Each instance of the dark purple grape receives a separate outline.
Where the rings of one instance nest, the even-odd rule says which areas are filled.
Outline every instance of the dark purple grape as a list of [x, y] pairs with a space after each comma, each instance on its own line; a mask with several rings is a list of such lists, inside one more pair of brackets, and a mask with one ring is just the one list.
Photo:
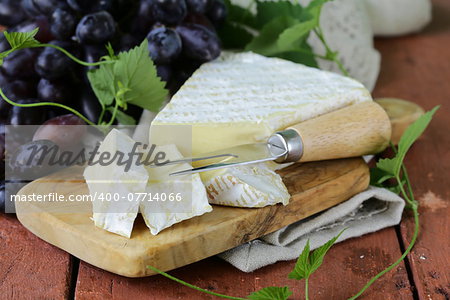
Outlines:
[[121, 37], [120, 46], [121, 51], [126, 51], [139, 45], [142, 40], [140, 40], [134, 36], [130, 34], [125, 34]]
[[156, 66], [157, 70], [157, 74], [161, 79], [163, 81], [167, 82], [171, 79], [172, 75], [172, 68], [169, 66], [171, 65], [160, 65]]
[[148, 42], [148, 47], [151, 57], [155, 63], [160, 64], [165, 64], [171, 62], [178, 57], [181, 52], [182, 48], [182, 43], [180, 37], [175, 30], [162, 26], [151, 30], [147, 36]]
[[227, 16], [227, 10], [225, 5], [223, 1], [221, 0], [211, 0], [211, 3], [208, 9], [206, 14], [210, 21], [217, 27], [218, 27], [223, 24]]
[[[5, 124], [7, 122], [4, 122], [5, 119], [8, 119], [10, 113], [11, 107], [11, 105], [9, 104], [0, 97], [0, 119], [3, 125], [3, 121]], [[0, 129], [4, 129], [3, 127]]]
[[51, 141], [47, 140], [39, 140], [35, 141], [29, 142], [18, 147], [11, 155], [8, 161], [9, 173], [10, 177], [25, 180], [31, 180], [39, 178], [49, 174], [62, 167], [57, 165], [51, 165], [52, 161], [56, 162], [59, 154], [59, 147]]
[[[103, 45], [85, 45], [83, 51], [84, 49], [84, 61], [91, 63], [96, 62], [98, 62], [101, 58], [102, 57], [108, 55], [107, 48]], [[94, 69], [97, 67], [89, 66], [91, 67], [87, 67], [87, 69]]]
[[53, 13], [51, 17], [51, 24], [50, 29], [53, 35], [57, 38], [61, 40], [65, 40], [71, 38], [75, 33], [75, 29], [77, 24], [77, 20], [74, 14], [69, 11], [58, 8]]
[[[5, 211], [6, 194], [5, 187], [5, 182], [3, 179], [0, 183], [0, 213], [4, 213]], [[3, 168], [4, 170], [4, 167]]]
[[12, 53], [4, 60], [3, 67], [4, 72], [8, 77], [13, 78], [17, 78], [26, 79], [31, 78], [36, 76], [36, 73], [34, 69], [34, 65], [38, 54], [39, 54], [39, 49], [24, 49], [22, 50], [16, 51]]
[[[47, 79], [52, 80], [59, 78], [67, 74], [73, 64], [71, 59], [66, 56], [65, 54], [58, 50], [53, 48], [47, 47], [41, 53], [38, 57], [35, 65], [35, 69], [38, 74], [43, 78]], [[61, 47], [65, 48], [69, 45], [55, 41], [51, 43]]]
[[214, 26], [208, 18], [203, 15], [190, 13], [190, 14], [187, 15], [184, 21], [184, 23], [192, 23], [201, 25], [212, 30], [214, 30]]
[[58, 0], [26, 0], [22, 2], [25, 9], [26, 9], [31, 16], [36, 16], [43, 15], [50, 16], [53, 12], [55, 9], [62, 8], [68, 8], [68, 4], [64, 1]]
[[19, 80], [11, 80], [4, 88], [4, 92], [6, 96], [10, 99], [14, 101], [21, 99], [28, 98], [34, 98], [36, 95], [36, 81], [34, 80], [21, 80], [17, 79]]
[[38, 16], [42, 14], [37, 7], [34, 2], [34, 0], [22, 0], [21, 3], [21, 5], [23, 9], [30, 17], [34, 17]]
[[78, 117], [72, 114], [68, 114], [60, 116], [51, 119], [47, 121], [38, 128], [33, 137], [33, 141], [40, 140], [49, 140], [56, 144], [62, 149], [69, 149], [78, 144], [79, 144], [81, 139], [84, 135], [86, 131], [86, 126], [81, 125], [86, 125], [85, 122]]
[[38, 97], [41, 101], [52, 102], [62, 103], [67, 102], [71, 95], [71, 91], [70, 86], [67, 81], [63, 79], [51, 81], [43, 78], [39, 82], [37, 88]]
[[76, 35], [78, 39], [81, 43], [90, 44], [102, 44], [106, 42], [111, 39], [114, 35], [116, 30], [116, 25], [114, 20], [110, 14], [106, 11], [103, 11], [87, 15], [83, 17], [77, 26], [76, 31]]
[[51, 33], [50, 29], [50, 25], [47, 18], [43, 16], [40, 16], [36, 17], [32, 20], [28, 20], [23, 22], [11, 29], [11, 32], [29, 32], [37, 28], [39, 28], [39, 30], [35, 38], [39, 41], [43, 43], [46, 43], [54, 39], [53, 35]]
[[[5, 150], [5, 135], [4, 128], [5, 124], [1, 124], [2, 128], [3, 126], [3, 131], [4, 132], [0, 133], [0, 163], [4, 168]], [[4, 169], [3, 172], [1, 175], [4, 176]]]
[[[41, 106], [39, 107], [26, 107], [12, 106], [9, 115], [9, 124], [14, 125], [40, 125], [45, 121], [46, 117], [46, 112], [45, 108]], [[36, 103], [40, 101], [33, 99], [27, 99], [25, 100], [18, 100], [14, 102], [24, 104]]]
[[204, 14], [208, 8], [209, 6], [210, 1], [208, 0], [185, 0], [189, 11], [196, 14]]
[[20, 1], [14, 0], [3, 0], [1, 1], [0, 2], [0, 24], [4, 26], [8, 26], [8, 27], [17, 25], [18, 24], [23, 21], [26, 17], [26, 15], [22, 8], [20, 4]]
[[16, 195], [28, 182], [15, 179], [11, 180], [12, 179], [6, 180], [8, 181], [2, 180], [0, 182], [0, 213], [13, 213], [15, 212], [14, 201], [11, 197], [12, 195]]
[[196, 70], [200, 67], [201, 63], [197, 61], [191, 60], [179, 60], [173, 64], [173, 72], [172, 77], [170, 81], [167, 85], [168, 89], [169, 89], [171, 94], [175, 94], [178, 90], [193, 73]]
[[85, 13], [89, 13], [96, 12], [104, 10], [110, 10], [113, 6], [113, 1], [111, 0], [67, 0], [67, 2], [72, 9], [79, 12]]
[[184, 24], [177, 27], [176, 30], [182, 38], [183, 46], [183, 53], [188, 57], [200, 61], [205, 62], [210, 61], [216, 58], [220, 55], [220, 42], [215, 32], [201, 25], [195, 24]]
[[185, 17], [187, 13], [187, 8], [185, 0], [143, 0], [150, 2], [152, 7], [152, 13], [155, 21], [170, 25], [175, 25], [181, 23]]
[[154, 7], [155, 0], [141, 0], [139, 4], [138, 14], [137, 15], [136, 20], [135, 18], [134, 30], [138, 32], [143, 32], [145, 35], [150, 30], [155, 23], [155, 19], [153, 15]]
[[76, 105], [76, 109], [83, 115], [88, 118], [91, 122], [97, 123], [102, 109], [95, 95], [90, 88], [88, 88], [84, 89], [81, 94], [78, 98], [78, 101]]
[[3, 52], [7, 51], [7, 50], [11, 49], [11, 48], [8, 41], [6, 39], [4, 35], [2, 34], [0, 34], [0, 53]]

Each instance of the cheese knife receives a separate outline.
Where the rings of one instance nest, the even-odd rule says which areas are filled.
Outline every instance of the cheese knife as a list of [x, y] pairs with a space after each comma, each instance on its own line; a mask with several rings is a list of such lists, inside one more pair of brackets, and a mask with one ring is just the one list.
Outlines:
[[171, 175], [182, 175], [208, 171], [218, 169], [269, 161], [274, 161], [278, 163], [305, 162], [353, 157], [377, 153], [383, 151], [388, 145], [391, 135], [391, 126], [389, 118], [384, 109], [375, 102], [367, 101], [346, 107], [291, 126], [270, 136], [266, 142], [240, 145], [204, 154], [199, 157], [190, 158], [168, 162], [168, 164], [174, 164], [187, 162], [194, 163], [195, 167], [170, 174]]

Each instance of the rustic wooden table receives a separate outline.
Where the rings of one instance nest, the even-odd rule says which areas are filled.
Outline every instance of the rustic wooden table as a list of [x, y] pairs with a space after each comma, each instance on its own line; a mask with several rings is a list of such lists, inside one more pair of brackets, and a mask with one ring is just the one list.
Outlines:
[[[377, 39], [376, 45], [383, 57], [380, 77], [374, 93], [375, 97], [398, 97], [414, 101], [428, 110], [438, 104], [442, 106], [426, 133], [413, 147], [406, 160], [415, 193], [420, 202], [421, 234], [413, 251], [401, 265], [378, 280], [363, 296], [367, 299], [450, 299], [450, 183], [448, 179], [450, 168], [450, 2], [446, 0], [434, 0], [434, 21], [422, 33], [405, 37], [389, 39]], [[23, 228], [14, 216], [0, 214], [0, 299], [63, 299], [67, 298], [88, 299], [213, 299], [208, 295], [204, 295], [159, 276], [141, 279], [130, 279], [114, 275], [82, 262], [63, 251], [44, 242]], [[313, 299], [344, 299], [354, 294], [374, 275], [396, 260], [400, 256], [411, 236], [413, 221], [409, 213], [405, 212], [401, 225], [340, 243], [331, 249], [323, 265], [310, 281], [310, 294]], [[303, 298], [303, 285], [286, 278], [294, 265], [294, 261], [282, 262], [266, 267], [249, 274], [241, 272], [215, 256], [171, 272], [175, 276], [210, 290], [236, 296], [244, 296], [260, 288], [273, 285], [293, 287], [295, 299]]]

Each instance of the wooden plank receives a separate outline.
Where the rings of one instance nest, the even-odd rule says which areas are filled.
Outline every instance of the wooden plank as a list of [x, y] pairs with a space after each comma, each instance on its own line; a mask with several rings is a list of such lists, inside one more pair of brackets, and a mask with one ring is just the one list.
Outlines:
[[[376, 44], [383, 57], [381, 77], [374, 96], [391, 96], [403, 98], [418, 103], [428, 110], [436, 105], [441, 104], [441, 108], [424, 136], [411, 150], [406, 160], [415, 193], [421, 205], [420, 212], [421, 232], [417, 243], [408, 259], [411, 266], [414, 280], [418, 295], [422, 299], [450, 299], [450, 221], [448, 217], [450, 213], [450, 189], [448, 178], [450, 167], [450, 154], [448, 150], [450, 145], [449, 124], [450, 109], [449, 105], [450, 93], [450, 2], [446, 0], [434, 0], [434, 19], [431, 25], [421, 34], [395, 39], [379, 39]], [[412, 234], [413, 222], [411, 215], [407, 214], [401, 226], [401, 233], [404, 244], [408, 243]]]
[[[326, 258], [322, 267], [310, 279], [310, 291], [311, 299], [345, 299], [354, 294], [366, 283], [369, 278], [381, 270], [400, 255], [394, 230], [388, 229], [373, 234], [341, 243], [332, 248]], [[170, 272], [173, 275], [198, 286], [220, 293], [243, 297], [258, 289], [269, 286], [289, 286], [293, 288], [294, 294], [293, 299], [304, 299], [304, 291], [303, 282], [287, 279], [287, 275], [294, 266], [294, 261], [282, 262], [257, 270], [251, 273], [244, 273], [218, 258], [214, 257]], [[126, 299], [156, 299], [160, 300], [171, 299], [214, 299], [216, 298], [187, 288], [161, 276], [154, 276], [149, 278], [135, 279], [126, 278], [105, 272], [88, 264], [82, 262], [80, 266], [76, 296], [79, 300], [112, 298], [117, 300]], [[412, 299], [412, 294], [405, 268], [401, 266], [378, 281], [365, 295], [365, 299]]]
[[71, 266], [70, 255], [63, 251], [39, 239], [23, 227], [14, 216], [0, 213], [0, 251], [1, 255], [0, 264], [0, 299], [66, 299], [69, 294], [69, 288], [71, 277]]
[[[342, 202], [367, 188], [369, 181], [368, 167], [361, 158], [295, 164], [280, 172], [291, 196], [289, 206], [277, 205], [256, 209], [252, 209], [215, 206], [212, 212], [174, 225], [155, 236], [151, 235], [143, 221], [136, 221], [130, 240], [95, 227], [91, 219], [91, 202], [16, 202], [17, 217], [23, 225], [32, 232], [43, 239], [94, 265], [117, 274], [130, 277], [139, 277], [152, 275], [153, 271], [146, 269], [146, 265], [152, 265], [162, 270], [171, 270], [219, 253], [269, 233]], [[70, 194], [87, 194], [88, 190], [85, 182], [74, 177], [74, 173], [82, 177], [82, 168], [71, 169], [40, 179], [24, 187], [19, 193], [26, 195], [33, 194], [42, 195], [51, 192], [63, 195], [68, 199]]]

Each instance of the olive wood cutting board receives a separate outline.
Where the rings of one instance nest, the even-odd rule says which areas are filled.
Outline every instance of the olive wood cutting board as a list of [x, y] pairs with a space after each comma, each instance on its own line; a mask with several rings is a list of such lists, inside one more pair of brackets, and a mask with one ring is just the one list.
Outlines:
[[[155, 274], [145, 266], [150, 265], [165, 271], [180, 267], [219, 253], [262, 236], [334, 206], [348, 199], [352, 196], [366, 189], [369, 183], [369, 173], [367, 165], [361, 158], [295, 164], [279, 171], [291, 195], [290, 203], [286, 206], [278, 205], [261, 208], [239, 208], [215, 206], [212, 212], [174, 225], [155, 236], [151, 235], [140, 216], [136, 220], [131, 238], [128, 239], [95, 227], [91, 218], [91, 202], [16, 202], [17, 217], [24, 226], [40, 238], [99, 268], [128, 277], [141, 277]], [[23, 195], [56, 193], [65, 195], [76, 194], [88, 194], [88, 188], [82, 177], [82, 168], [76, 167], [37, 180], [24, 187], [19, 193]]]
[[[369, 183], [369, 169], [361, 157], [336, 160], [295, 164], [279, 172], [291, 195], [290, 203], [286, 206], [278, 205], [261, 208], [239, 208], [215, 206], [212, 212], [174, 225], [155, 236], [151, 235], [140, 216], [136, 220], [131, 238], [128, 239], [95, 227], [91, 220], [92, 206], [90, 202], [16, 202], [17, 217], [24, 226], [40, 238], [99, 268], [128, 277], [141, 277], [155, 274], [145, 266], [150, 265], [165, 271], [180, 267], [219, 253], [272, 232], [334, 206], [348, 199], [352, 196], [366, 189]], [[33, 182], [24, 187], [19, 193], [23, 195], [56, 193], [66, 195], [88, 195], [88, 188], [82, 177], [83, 169], [79, 167], [68, 169]], [[423, 109], [410, 102], [397, 99], [380, 99], [376, 101], [388, 112], [392, 126], [392, 140], [395, 144], [406, 128], [423, 113]]]

